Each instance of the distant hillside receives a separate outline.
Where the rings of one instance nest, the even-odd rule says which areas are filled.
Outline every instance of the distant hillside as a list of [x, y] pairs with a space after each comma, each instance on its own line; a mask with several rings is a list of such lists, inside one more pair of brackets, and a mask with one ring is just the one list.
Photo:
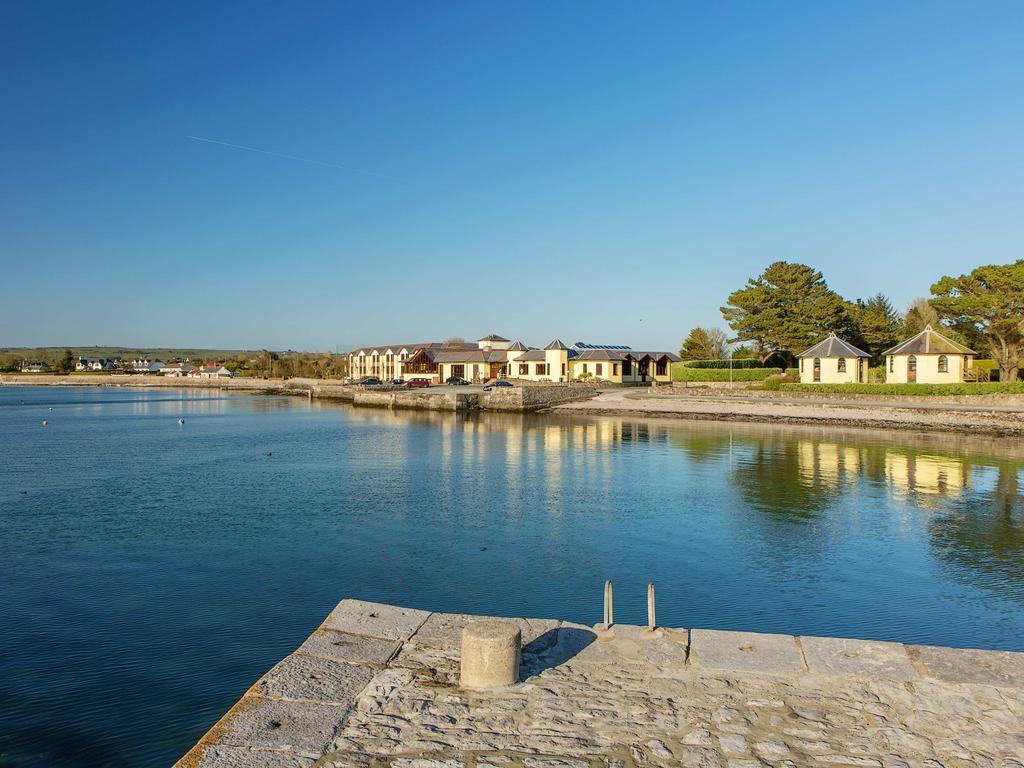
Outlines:
[[65, 349], [70, 349], [75, 357], [122, 358], [126, 359], [139, 357], [156, 358], [192, 358], [209, 359], [237, 357], [256, 354], [259, 350], [245, 350], [182, 348], [113, 347], [94, 346], [88, 347], [61, 346], [57, 347], [0, 347], [0, 354], [27, 358], [40, 357], [52, 357], [62, 355]]

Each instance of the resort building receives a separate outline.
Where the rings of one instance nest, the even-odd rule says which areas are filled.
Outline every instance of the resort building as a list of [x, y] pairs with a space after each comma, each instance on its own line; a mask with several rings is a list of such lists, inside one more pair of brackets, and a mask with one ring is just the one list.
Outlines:
[[499, 378], [554, 382], [589, 379], [618, 383], [671, 382], [671, 365], [681, 359], [671, 352], [636, 351], [625, 345], [599, 345], [577, 342], [570, 347], [557, 338], [542, 348], [532, 348], [520, 341], [512, 341], [496, 334], [490, 334], [472, 343], [461, 342], [391, 345], [360, 348], [349, 353], [350, 376], [356, 380], [371, 377], [383, 380], [424, 378], [436, 383], [456, 377], [477, 383]]
[[831, 332], [826, 338], [798, 355], [800, 383], [864, 383], [867, 379], [868, 361], [872, 356], [841, 339]]
[[921, 333], [881, 353], [885, 361], [886, 379], [887, 383], [927, 383], [931, 384], [956, 383], [964, 381], [966, 372], [972, 367], [975, 351], [942, 335], [928, 324]]

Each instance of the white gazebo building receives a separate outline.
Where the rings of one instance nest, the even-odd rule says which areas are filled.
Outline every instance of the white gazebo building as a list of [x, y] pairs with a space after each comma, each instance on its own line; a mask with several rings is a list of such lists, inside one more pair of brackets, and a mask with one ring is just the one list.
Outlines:
[[932, 384], [959, 383], [965, 380], [965, 373], [972, 367], [975, 351], [942, 335], [928, 324], [922, 332], [882, 353], [885, 363], [887, 383], [927, 383]]
[[800, 379], [801, 383], [864, 383], [867, 379], [868, 361], [871, 355], [842, 340], [831, 332], [828, 337], [798, 355]]

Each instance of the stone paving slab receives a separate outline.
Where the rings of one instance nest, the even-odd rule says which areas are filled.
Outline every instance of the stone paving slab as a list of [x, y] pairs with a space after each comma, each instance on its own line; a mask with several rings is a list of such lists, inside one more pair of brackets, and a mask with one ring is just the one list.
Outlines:
[[308, 768], [314, 764], [314, 758], [304, 757], [286, 752], [253, 749], [246, 747], [214, 746], [205, 751], [196, 768]]
[[[414, 643], [442, 648], [457, 648], [461, 640], [461, 634], [464, 627], [470, 623], [493, 618], [474, 615], [433, 613], [423, 624], [411, 639]], [[512, 618], [500, 619], [515, 624], [521, 629], [523, 644], [529, 644], [545, 633], [555, 630], [561, 622], [557, 620]]]
[[425, 611], [351, 599], [345, 599], [338, 604], [321, 626], [321, 628], [392, 640], [407, 640], [426, 621], [430, 613]]
[[979, 684], [1024, 689], [1024, 654], [1019, 653], [949, 648], [926, 646], [911, 646], [909, 650], [928, 676], [951, 683]]
[[692, 665], [709, 669], [722, 669], [773, 674], [798, 674], [805, 670], [800, 651], [793, 636], [703, 629], [696, 629], [691, 631], [690, 661]]
[[462, 690], [459, 678], [459, 634], [469, 617], [409, 610], [345, 600], [302, 648], [261, 678], [234, 708], [177, 765], [182, 768], [539, 768], [1024, 768], [1024, 654], [903, 646], [898, 644], [707, 630], [679, 630], [616, 625], [605, 631], [574, 624], [521, 619], [537, 637], [523, 648], [520, 684], [494, 691]]
[[278, 701], [252, 696], [251, 705], [240, 708], [225, 725], [224, 732], [216, 741], [216, 745], [240, 746], [292, 752], [302, 756], [319, 757], [333, 739], [348, 708], [318, 703]]
[[313, 633], [296, 652], [306, 655], [354, 663], [384, 664], [392, 658], [401, 646], [400, 641], [357, 635], [333, 630], [321, 629]]
[[800, 637], [799, 641], [810, 673], [857, 676], [872, 679], [897, 680], [915, 680], [918, 675], [904, 646], [898, 643], [822, 637]]
[[374, 676], [375, 671], [372, 667], [297, 654], [292, 654], [277, 665], [257, 683], [256, 690], [264, 697], [297, 701], [311, 701], [335, 705], [352, 706], [358, 696]]

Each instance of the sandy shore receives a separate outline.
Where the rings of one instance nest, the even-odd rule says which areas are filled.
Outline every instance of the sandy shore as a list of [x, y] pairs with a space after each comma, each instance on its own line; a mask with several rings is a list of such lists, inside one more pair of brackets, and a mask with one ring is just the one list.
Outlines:
[[555, 406], [551, 412], [597, 415], [630, 415], [674, 418], [856, 426], [891, 429], [951, 430], [999, 435], [1024, 436], [1024, 404], [1012, 400], [978, 403], [951, 402], [940, 400], [933, 402], [902, 402], [892, 398], [872, 400], [838, 400], [778, 397], [769, 399], [733, 393], [720, 395], [679, 392], [641, 392], [631, 389], [605, 390], [591, 400]]

